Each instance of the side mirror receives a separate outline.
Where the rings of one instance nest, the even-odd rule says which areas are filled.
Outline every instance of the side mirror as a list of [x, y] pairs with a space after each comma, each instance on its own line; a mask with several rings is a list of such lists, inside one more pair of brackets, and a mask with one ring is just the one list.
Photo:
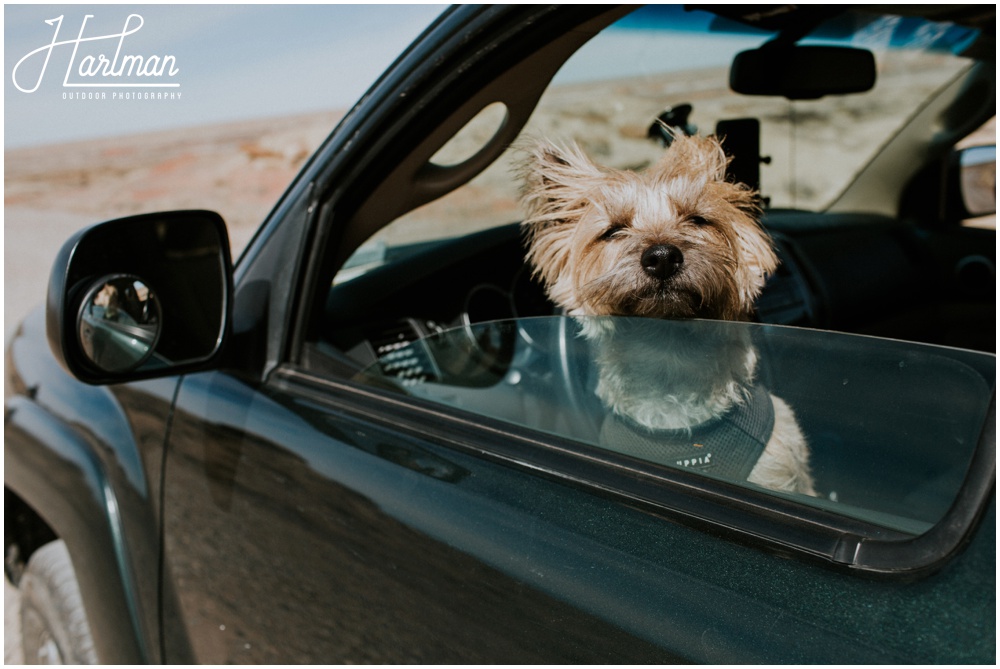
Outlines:
[[206, 211], [181, 211], [128, 217], [99, 224], [77, 233], [59, 251], [49, 283], [46, 315], [48, 340], [55, 356], [69, 372], [84, 382], [95, 384], [122, 382], [184, 373], [210, 368], [218, 360], [231, 326], [232, 265], [226, 226], [218, 214]]
[[734, 92], [747, 95], [782, 96], [791, 99], [817, 99], [827, 95], [836, 95], [865, 92], [875, 86], [876, 68], [874, 56], [869, 50], [844, 47], [785, 45], [769, 43], [757, 49], [742, 52], [736, 55], [730, 69], [730, 87]]

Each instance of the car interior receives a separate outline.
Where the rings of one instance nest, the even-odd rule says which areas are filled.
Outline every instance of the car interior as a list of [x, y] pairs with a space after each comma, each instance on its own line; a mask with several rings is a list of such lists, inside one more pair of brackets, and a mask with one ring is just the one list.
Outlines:
[[[818, 5], [764, 19], [740, 6], [720, 6], [703, 13], [709, 27], [701, 32], [751, 33], [762, 47], [749, 50], [731, 65], [710, 70], [735, 99], [768, 102], [758, 118], [743, 115], [753, 104], [715, 103], [700, 74], [674, 94], [670, 76], [660, 88], [622, 75], [621, 83], [660, 111], [614, 128], [614, 134], [595, 137], [578, 129], [602, 112], [598, 105], [563, 106], [556, 122], [538, 121], [570, 57], [615, 32], [603, 29], [641, 20], [623, 10], [600, 14], [559, 36], [497, 47], [521, 51], [506, 71], [485, 67], [460, 102], [436, 95], [414, 101], [407, 137], [396, 137], [370, 164], [358, 168], [359, 189], [343, 234], [331, 236], [320, 284], [332, 288], [315, 296], [303, 363], [321, 370], [364, 369], [412, 342], [481, 323], [559, 314], [527, 266], [511, 162], [523, 137], [556, 127], [614, 160], [619, 143], [641, 148], [619, 160], [619, 166], [643, 166], [664, 147], [663, 124], [682, 132], [718, 133], [731, 157], [730, 177], [760, 189], [765, 205], [763, 219], [781, 262], [758, 300], [755, 321], [990, 352], [995, 352], [995, 223], [968, 220], [985, 213], [964, 202], [961, 142], [995, 115], [995, 73], [992, 13], [960, 9], [928, 16], [843, 15]], [[903, 82], [892, 77], [897, 64], [879, 62], [876, 83], [843, 71], [847, 68], [867, 72], [871, 51], [856, 49], [844, 57], [816, 52], [802, 57], [813, 69], [754, 79], [764, 58], [775, 69], [804, 36], [840, 33], [852, 20], [855, 26], [893, 26], [899, 32], [954, 28], [932, 59], [959, 63], [931, 83], [888, 124], [856, 140], [844, 129], [862, 125], [865, 114], [879, 118], [878, 96], [900, 95], [895, 87], [917, 81], [923, 65], [911, 54], [911, 77]], [[816, 471], [832, 473], [821, 485], [844, 501], [858, 495], [872, 509], [931, 521], [941, 501], [925, 512], [908, 508], [923, 490], [943, 484], [949, 500], [963, 477], [968, 459], [932, 474], [937, 456], [887, 451], [875, 455], [839, 436], [836, 424], [806, 427], [837, 447], [814, 449]], [[834, 188], [817, 195], [786, 184], [808, 170], [823, 174], [828, 158], [814, 141], [863, 156]], [[838, 357], [817, 361], [802, 387], [789, 389], [792, 396], [809, 397], [808, 380], [843, 377], [853, 355], [848, 349]], [[442, 373], [424, 348], [412, 346], [405, 379], [433, 380]], [[913, 495], [871, 504], [872, 489], [883, 485], [889, 462]], [[470, 127], [477, 138], [459, 159], [441, 158], [443, 147]], [[477, 135], [476, 115], [500, 104], [501, 120]], [[957, 403], [980, 386], [956, 384], [948, 401]], [[470, 335], [474, 346], [495, 362], [489, 338]], [[584, 85], [569, 81], [563, 99], [592, 94]], [[774, 351], [773, 359], [809, 357], [808, 350]], [[780, 143], [767, 128], [772, 115], [784, 123]], [[871, 101], [853, 107], [847, 102], [874, 85]], [[863, 379], [869, 362], [858, 357], [849, 373]], [[986, 186], [995, 193], [995, 147]], [[836, 477], [837, 463], [854, 462], [849, 475]], [[505, 180], [506, 195], [495, 195], [488, 187]], [[714, 109], [716, 122], [706, 126], [701, 114]], [[946, 380], [963, 374], [950, 368], [941, 372]], [[404, 378], [382, 365], [385, 376]]]

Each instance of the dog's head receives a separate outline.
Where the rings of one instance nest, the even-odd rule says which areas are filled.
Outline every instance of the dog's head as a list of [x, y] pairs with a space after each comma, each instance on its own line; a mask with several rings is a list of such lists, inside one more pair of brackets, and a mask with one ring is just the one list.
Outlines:
[[522, 200], [529, 214], [524, 223], [529, 243], [529, 260], [545, 284], [551, 299], [573, 315], [629, 315], [668, 318], [748, 319], [765, 280], [778, 263], [768, 236], [759, 225], [758, 195], [744, 186], [725, 181], [727, 159], [718, 141], [713, 138], [677, 136], [659, 161], [642, 172], [609, 169], [598, 166], [576, 146], [561, 147], [544, 140], [529, 146], [522, 168]]

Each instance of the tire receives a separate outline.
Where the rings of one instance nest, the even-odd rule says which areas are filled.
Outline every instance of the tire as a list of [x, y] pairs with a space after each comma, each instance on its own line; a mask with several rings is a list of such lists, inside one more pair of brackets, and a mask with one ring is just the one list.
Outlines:
[[78, 584], [66, 545], [62, 540], [49, 543], [37, 550], [30, 558], [20, 583], [21, 607], [21, 632], [24, 660], [26, 664], [97, 664], [97, 659], [88, 623], [79, 592]]

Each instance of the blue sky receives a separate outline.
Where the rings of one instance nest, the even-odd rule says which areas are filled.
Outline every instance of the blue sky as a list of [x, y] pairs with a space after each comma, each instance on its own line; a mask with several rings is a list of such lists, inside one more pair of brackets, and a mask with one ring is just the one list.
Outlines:
[[[443, 10], [443, 5], [190, 5], [97, 4], [50, 5], [6, 5], [4, 9], [4, 139], [6, 147], [35, 145], [244, 119], [349, 107], [416, 36]], [[158, 89], [64, 88], [68, 69], [71, 82], [113, 81], [107, 77], [80, 78], [81, 67], [98, 63], [101, 55], [112, 61], [116, 52], [165, 62], [172, 55], [173, 77], [120, 78], [114, 81], [171, 82], [179, 86]], [[125, 98], [121, 93], [180, 93], [172, 99]], [[122, 38], [130, 14], [141, 15], [142, 27]], [[14, 67], [24, 58], [16, 79], [21, 89], [29, 90], [41, 80], [34, 93], [21, 92], [12, 78]], [[82, 38], [110, 36], [105, 39], [75, 43], [83, 27]], [[75, 99], [75, 95], [104, 95], [104, 99]], [[45, 22], [63, 16], [59, 29]], [[56, 41], [65, 43], [25, 56]], [[135, 28], [140, 22], [134, 17], [127, 26]], [[50, 58], [42, 73], [47, 52]]]

